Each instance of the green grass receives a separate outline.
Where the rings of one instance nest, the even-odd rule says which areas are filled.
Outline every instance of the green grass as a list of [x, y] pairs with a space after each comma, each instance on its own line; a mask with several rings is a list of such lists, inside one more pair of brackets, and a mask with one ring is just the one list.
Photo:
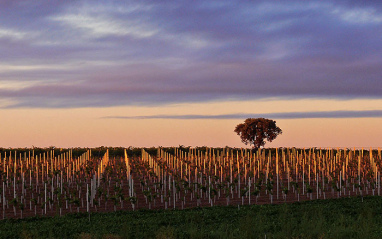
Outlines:
[[382, 238], [382, 197], [365, 197], [362, 203], [361, 198], [351, 198], [320, 200], [299, 203], [279, 205], [259, 205], [235, 207], [225, 207], [199, 208], [184, 210], [164, 210], [156, 211], [142, 210], [134, 212], [96, 213], [91, 215], [91, 222], [89, 222], [87, 214], [72, 214], [61, 217], [47, 218], [32, 218], [20, 220], [6, 220], [0, 221], [0, 238], [147, 238], [266, 238], [306, 238]]

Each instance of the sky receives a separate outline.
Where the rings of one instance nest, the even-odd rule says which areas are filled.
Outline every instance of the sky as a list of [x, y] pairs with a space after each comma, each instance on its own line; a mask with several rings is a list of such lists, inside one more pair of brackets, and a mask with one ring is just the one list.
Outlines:
[[273, 119], [284, 133], [264, 147], [382, 147], [382, 1], [323, 0], [317, 1], [254, 1], [227, 0], [163, 1], [143, 0], [139, 1], [87, 0], [48, 1], [0, 0], [0, 147], [78, 147], [121, 146], [125, 147], [178, 146], [246, 147], [232, 130], [247, 118], [263, 117]]

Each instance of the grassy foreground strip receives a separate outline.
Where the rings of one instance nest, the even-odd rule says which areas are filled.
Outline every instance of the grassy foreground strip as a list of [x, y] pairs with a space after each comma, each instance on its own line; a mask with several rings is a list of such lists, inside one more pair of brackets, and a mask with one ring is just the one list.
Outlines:
[[10, 219], [0, 221], [0, 238], [266, 238], [382, 238], [382, 197], [375, 196], [359, 197], [310, 201], [298, 203], [277, 205], [257, 205], [234, 207], [211, 207], [182, 210], [154, 210], [122, 211], [110, 213], [97, 213], [91, 214], [91, 223], [87, 214], [70, 214], [60, 217], [37, 217], [25, 219]]

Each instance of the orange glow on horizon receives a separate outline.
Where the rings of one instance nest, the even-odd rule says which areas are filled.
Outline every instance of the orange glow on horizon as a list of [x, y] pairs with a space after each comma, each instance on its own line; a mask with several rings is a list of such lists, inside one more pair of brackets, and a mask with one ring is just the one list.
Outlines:
[[[232, 119], [226, 120], [202, 119], [193, 120], [171, 119], [106, 119], [102, 117], [111, 116], [131, 116], [165, 114], [213, 114], [282, 112], [309, 111], [313, 102], [318, 110], [345, 110], [350, 108], [355, 109], [382, 109], [380, 100], [370, 101], [365, 108], [364, 106], [368, 101], [322, 101], [275, 101], [237, 102], [217, 102], [198, 104], [176, 105], [157, 107], [120, 107], [98, 108], [58, 109], [0, 109], [2, 123], [0, 127], [1, 134], [0, 141], [0, 147], [47, 147], [51, 146], [64, 147], [132, 146], [137, 147], [168, 146], [199, 146], [222, 147], [228, 146], [235, 147], [250, 147], [244, 145], [233, 131], [235, 126], [245, 120]], [[341, 118], [339, 119], [276, 119], [277, 125], [283, 130], [283, 134], [271, 143], [267, 143], [264, 147], [382, 147], [382, 127], [380, 118]]]

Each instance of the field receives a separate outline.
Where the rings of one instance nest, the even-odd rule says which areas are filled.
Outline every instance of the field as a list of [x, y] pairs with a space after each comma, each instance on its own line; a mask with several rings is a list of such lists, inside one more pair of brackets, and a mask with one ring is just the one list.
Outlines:
[[381, 227], [380, 169], [382, 165], [380, 150], [348, 149], [303, 149], [287, 148], [254, 150], [231, 148], [106, 148], [102, 147], [94, 149], [55, 149], [0, 149], [1, 190], [0, 205], [2, 211], [1, 238], [19, 237], [32, 238], [46, 237], [61, 238], [91, 238], [114, 237], [143, 238], [149, 237], [166, 238], [265, 238], [281, 238], [286, 235], [296, 238], [317, 238], [350, 237], [359, 238], [367, 234], [368, 238], [381, 236]]
[[133, 211], [121, 211], [106, 213], [91, 213], [91, 221], [89, 222], [87, 213], [76, 213], [52, 217], [36, 217], [25, 219], [8, 219], [0, 221], [0, 238], [112, 238], [260, 238], [382, 238], [382, 198], [377, 196], [368, 196], [363, 198], [357, 197], [309, 201], [275, 205], [267, 204], [261, 205], [220, 207], [220, 206], [197, 208], [181, 210], [150, 210], [144, 209]]
[[163, 148], [133, 149], [135, 148], [61, 149], [3, 150], [0, 152], [1, 188], [0, 206], [3, 218], [20, 218], [34, 216], [47, 216], [62, 215], [73, 212], [105, 212], [121, 210], [154, 209], [181, 209], [197, 207], [233, 205], [275, 204], [308, 200], [371, 195], [380, 195], [380, 169], [382, 165], [380, 150], [330, 149], [268, 149], [256, 150], [224, 148], [220, 149], [179, 147], [181, 148]]

